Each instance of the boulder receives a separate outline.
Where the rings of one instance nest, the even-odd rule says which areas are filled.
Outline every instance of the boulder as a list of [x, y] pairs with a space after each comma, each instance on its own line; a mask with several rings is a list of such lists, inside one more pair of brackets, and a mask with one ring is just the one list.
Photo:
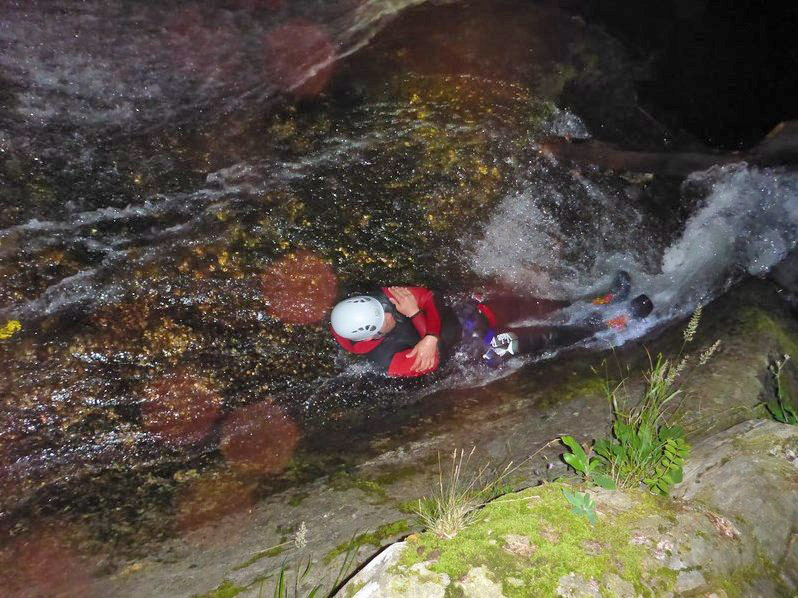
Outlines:
[[798, 427], [767, 420], [755, 420], [742, 423], [706, 439], [694, 447], [691, 459], [686, 464], [684, 481], [675, 489], [674, 496], [709, 506], [721, 518], [714, 521], [721, 531], [733, 537], [744, 537], [754, 541], [758, 548], [763, 567], [779, 572], [780, 579], [793, 593], [798, 592]]

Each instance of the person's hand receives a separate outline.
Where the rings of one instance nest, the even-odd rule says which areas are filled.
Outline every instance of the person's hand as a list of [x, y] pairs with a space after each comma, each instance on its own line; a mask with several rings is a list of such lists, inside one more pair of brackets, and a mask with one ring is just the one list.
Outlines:
[[434, 367], [437, 354], [437, 349], [438, 339], [433, 336], [424, 336], [415, 346], [410, 352], [406, 354], [406, 358], [416, 358], [410, 370], [414, 372], [423, 372], [429, 370]]
[[389, 299], [394, 305], [399, 313], [407, 317], [415, 315], [419, 310], [418, 301], [407, 287], [389, 287], [388, 289], [394, 297], [389, 297]]

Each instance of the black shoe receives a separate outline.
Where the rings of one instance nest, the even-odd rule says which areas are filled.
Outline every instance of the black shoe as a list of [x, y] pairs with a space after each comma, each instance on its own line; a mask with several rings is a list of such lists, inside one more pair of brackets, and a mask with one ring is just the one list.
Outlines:
[[634, 298], [630, 303], [630, 314], [633, 319], [642, 319], [648, 316], [654, 310], [654, 305], [650, 298], [646, 294], [641, 294]]

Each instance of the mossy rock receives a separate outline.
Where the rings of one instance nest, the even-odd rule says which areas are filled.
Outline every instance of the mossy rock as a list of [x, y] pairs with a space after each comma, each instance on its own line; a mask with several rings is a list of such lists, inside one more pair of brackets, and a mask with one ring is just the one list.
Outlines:
[[[710, 594], [740, 596], [753, 587], [768, 587], [777, 592], [788, 590], [785, 580], [772, 580], [773, 571], [764, 560], [754, 537], [736, 527], [734, 522], [703, 505], [655, 497], [643, 491], [607, 491], [595, 488], [587, 490], [596, 502], [597, 523], [591, 524], [586, 517], [576, 514], [562, 494], [565, 488], [573, 492], [586, 490], [553, 482], [506, 495], [485, 506], [475, 523], [448, 540], [428, 532], [410, 535], [406, 541], [391, 546], [353, 578], [340, 595], [354, 597], [377, 596], [396, 598], [416, 595], [423, 588], [425, 595], [476, 597], [575, 596], [686, 596]], [[749, 479], [749, 486], [755, 490], [757, 481]]]

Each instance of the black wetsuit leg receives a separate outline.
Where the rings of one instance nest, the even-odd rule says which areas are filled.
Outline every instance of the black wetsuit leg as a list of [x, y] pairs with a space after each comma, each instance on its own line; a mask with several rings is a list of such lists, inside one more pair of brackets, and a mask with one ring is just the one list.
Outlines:
[[575, 326], [555, 326], [512, 328], [507, 331], [512, 332], [518, 336], [519, 354], [540, 353], [554, 349], [567, 347], [590, 337], [598, 331], [598, 327], [588, 324]]

